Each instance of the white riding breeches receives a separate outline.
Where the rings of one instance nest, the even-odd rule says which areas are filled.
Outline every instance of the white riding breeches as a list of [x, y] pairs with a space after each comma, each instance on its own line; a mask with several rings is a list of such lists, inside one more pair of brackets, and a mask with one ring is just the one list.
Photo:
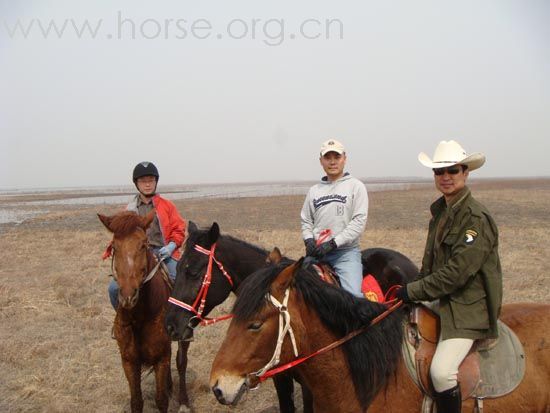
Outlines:
[[459, 366], [467, 355], [474, 342], [472, 339], [458, 338], [443, 340], [440, 337], [430, 369], [430, 373], [435, 390], [439, 393], [457, 386], [458, 383], [457, 378]]

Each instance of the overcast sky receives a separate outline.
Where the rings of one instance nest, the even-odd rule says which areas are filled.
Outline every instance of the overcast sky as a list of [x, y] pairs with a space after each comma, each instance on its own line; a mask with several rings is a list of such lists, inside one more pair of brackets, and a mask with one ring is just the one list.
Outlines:
[[159, 166], [161, 183], [172, 184], [317, 179], [322, 173], [317, 159], [320, 143], [331, 136], [342, 141], [348, 149], [348, 170], [357, 177], [430, 176], [430, 171], [416, 160], [421, 150], [431, 155], [440, 140], [457, 139], [468, 152], [484, 151], [488, 161], [475, 177], [550, 176], [550, 2], [542, 0], [390, 1], [252, 0], [158, 1], [24, 1], [0, 0], [0, 188], [118, 185], [130, 183], [131, 170], [138, 161], [151, 160]]

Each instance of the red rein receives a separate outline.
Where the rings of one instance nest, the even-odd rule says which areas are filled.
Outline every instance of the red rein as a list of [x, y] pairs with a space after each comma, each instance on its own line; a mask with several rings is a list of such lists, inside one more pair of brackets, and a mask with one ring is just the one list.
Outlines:
[[400, 307], [404, 303], [401, 301], [395, 302], [385, 311], [372, 320], [369, 325], [363, 327], [350, 333], [338, 340], [306, 356], [297, 359], [293, 361], [267, 371], [261, 376], [255, 376], [259, 381], [260, 383], [275, 375], [287, 370], [306, 361], [315, 356], [327, 352], [361, 334], [374, 324], [376, 324], [388, 316]]

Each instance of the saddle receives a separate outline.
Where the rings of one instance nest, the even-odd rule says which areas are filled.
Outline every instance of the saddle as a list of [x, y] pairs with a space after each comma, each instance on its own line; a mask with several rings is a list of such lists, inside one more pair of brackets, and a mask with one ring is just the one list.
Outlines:
[[[370, 301], [377, 302], [385, 302], [386, 298], [378, 282], [372, 274], [364, 274], [361, 289], [364, 297]], [[311, 265], [315, 270], [321, 279], [322, 280], [330, 284], [341, 287], [340, 279], [338, 275], [330, 264], [322, 262]]]
[[327, 263], [320, 262], [312, 265], [315, 270], [319, 276], [323, 281], [336, 286], [341, 287], [340, 281], [338, 276], [335, 271], [331, 265]]
[[[511, 392], [520, 384], [525, 372], [525, 353], [519, 340], [512, 330], [499, 320], [498, 329], [500, 334], [498, 339], [476, 341], [467, 356], [459, 367], [458, 380], [463, 400], [474, 397], [478, 413], [483, 413], [483, 399], [503, 396]], [[437, 314], [423, 305], [414, 305], [411, 311], [409, 321], [404, 325], [405, 339], [403, 343], [403, 356], [410, 376], [424, 394], [424, 399], [422, 413], [432, 413], [434, 395], [435, 391], [431, 382], [429, 371], [438, 341], [440, 330], [440, 320]]]

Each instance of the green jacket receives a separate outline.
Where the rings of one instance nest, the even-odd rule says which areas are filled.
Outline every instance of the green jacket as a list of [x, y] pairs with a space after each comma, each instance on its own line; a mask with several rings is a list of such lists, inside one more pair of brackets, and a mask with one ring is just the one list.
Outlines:
[[467, 186], [447, 206], [443, 196], [431, 205], [432, 218], [429, 224], [429, 231], [421, 269], [418, 279], [407, 285], [407, 293], [412, 301], [431, 301], [439, 298], [442, 339], [459, 338], [481, 339], [498, 337], [497, 322], [500, 312], [502, 300], [502, 274], [498, 251], [498, 230], [487, 209], [472, 197]]

